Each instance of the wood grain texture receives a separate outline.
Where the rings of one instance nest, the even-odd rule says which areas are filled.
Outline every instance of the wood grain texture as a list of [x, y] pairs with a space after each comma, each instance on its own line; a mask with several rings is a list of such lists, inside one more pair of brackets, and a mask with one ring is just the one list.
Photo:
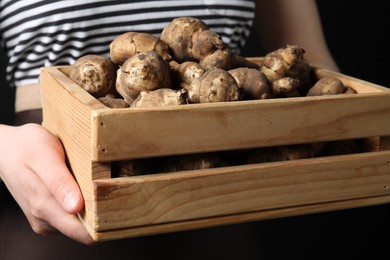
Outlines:
[[96, 111], [93, 118], [95, 132], [93, 143], [97, 149], [93, 155], [93, 160], [100, 161], [109, 161], [143, 157], [238, 149], [279, 145], [360, 138], [370, 136], [390, 135], [390, 124], [384, 118], [390, 118], [390, 91], [387, 92], [315, 97], [291, 98], [279, 100], [242, 101], [213, 104], [186, 105], [161, 109], [108, 110]]
[[[93, 172], [96, 167], [90, 158], [92, 149], [91, 144], [91, 111], [93, 107], [100, 106], [98, 102], [74, 83], [70, 82], [68, 77], [56, 68], [46, 68], [41, 70], [41, 89], [43, 113], [43, 121], [42, 125], [50, 131], [60, 139], [64, 147], [70, 168], [81, 188], [85, 202], [85, 207], [84, 211], [80, 217], [88, 229], [93, 221], [93, 202], [92, 181], [95, 177]], [[110, 176], [110, 172], [105, 171], [104, 177]], [[102, 170], [98, 170], [100, 178]]]
[[107, 230], [183, 221], [250, 212], [344, 200], [377, 196], [390, 195], [390, 151], [383, 152], [348, 155], [249, 165], [211, 169], [207, 170], [139, 176], [95, 181], [95, 195], [100, 212], [96, 217], [97, 231]]
[[243, 223], [253, 221], [257, 221], [294, 216], [324, 212], [348, 209], [375, 205], [386, 204], [390, 202], [390, 196], [381, 196], [353, 199], [313, 204], [272, 209], [252, 212], [244, 212], [237, 214], [214, 217], [184, 221], [168, 223], [126, 228], [122, 229], [102, 231], [92, 233], [93, 238], [97, 241], [103, 241], [114, 240], [120, 238], [136, 237], [166, 233], [176, 232], [185, 230], [189, 230], [212, 227], [231, 224]]

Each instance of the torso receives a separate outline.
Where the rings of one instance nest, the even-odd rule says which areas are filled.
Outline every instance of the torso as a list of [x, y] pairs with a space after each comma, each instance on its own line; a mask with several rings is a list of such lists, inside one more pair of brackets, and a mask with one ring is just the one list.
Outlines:
[[90, 53], [109, 56], [108, 46], [115, 36], [128, 31], [141, 31], [158, 35], [162, 30], [173, 18], [181, 16], [190, 16], [197, 17], [205, 21], [211, 28], [222, 36], [224, 42], [232, 49], [237, 51], [244, 45], [253, 22], [254, 15], [255, 1], [245, 0], [234, 0], [222, 1], [212, 0], [144, 1], [70, 0], [64, 1], [10, 0], [0, 1], [1, 33], [2, 46], [10, 58], [7, 68], [7, 79], [11, 86], [18, 86], [37, 83], [40, 68], [44, 66], [67, 65], [74, 63], [75, 59], [85, 54]]

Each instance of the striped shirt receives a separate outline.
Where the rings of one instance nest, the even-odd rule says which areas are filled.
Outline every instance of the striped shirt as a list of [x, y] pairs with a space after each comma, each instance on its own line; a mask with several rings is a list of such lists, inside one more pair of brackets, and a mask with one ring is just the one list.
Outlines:
[[7, 80], [11, 86], [37, 83], [39, 79], [39, 71], [42, 66], [72, 65], [78, 57], [87, 54], [96, 54], [109, 57], [109, 45], [115, 36], [130, 31], [142, 31], [158, 36], [164, 27], [175, 17], [190, 16], [200, 18], [214, 31], [221, 35], [226, 45], [237, 52], [244, 45], [253, 22], [254, 15], [255, 1], [247, 0], [215, 0], [143, 1], [135, 0], [131, 1], [85, 0], [0, 0], [0, 25], [1, 45], [9, 59], [7, 67]]

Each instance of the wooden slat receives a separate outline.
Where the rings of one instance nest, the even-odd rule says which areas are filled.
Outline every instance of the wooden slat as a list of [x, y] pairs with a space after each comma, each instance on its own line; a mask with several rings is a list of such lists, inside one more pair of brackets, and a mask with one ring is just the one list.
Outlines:
[[229, 224], [233, 224], [271, 219], [287, 217], [331, 211], [355, 208], [390, 203], [390, 195], [385, 196], [371, 197], [338, 201], [297, 206], [260, 211], [250, 212], [246, 212], [238, 214], [214, 217], [202, 219], [198, 219], [161, 224], [151, 225], [139, 227], [132, 227], [116, 230], [111, 230], [99, 232], [95, 231], [91, 234], [96, 241], [101, 241], [114, 240], [120, 238], [136, 237], [143, 236], [174, 232], [225, 225]]
[[91, 110], [96, 101], [78, 87], [72, 86], [68, 88], [69, 84], [69, 79], [56, 68], [44, 68], [41, 72], [41, 86], [43, 113], [43, 126], [50, 131], [60, 139], [64, 147], [70, 167], [74, 175], [82, 190], [85, 202], [85, 210], [80, 216], [84, 222], [87, 229], [93, 221], [93, 204], [92, 181], [94, 178], [92, 170], [94, 168], [93, 163], [89, 158], [91, 158]]
[[93, 161], [111, 161], [142, 157], [148, 157], [234, 149], [240, 149], [288, 144], [361, 138], [371, 136], [390, 135], [390, 91], [386, 92], [303, 98], [292, 98], [275, 100], [245, 101], [208, 104], [186, 105], [156, 109], [134, 109], [100, 110], [93, 112], [93, 122], [96, 132], [92, 141], [96, 149], [93, 154]]
[[96, 203], [99, 211], [96, 221], [95, 231], [100, 231], [184, 221], [249, 212], [269, 210], [320, 203], [377, 196], [390, 195], [390, 151], [349, 155], [260, 164], [221, 168], [207, 170], [112, 179], [95, 181]]

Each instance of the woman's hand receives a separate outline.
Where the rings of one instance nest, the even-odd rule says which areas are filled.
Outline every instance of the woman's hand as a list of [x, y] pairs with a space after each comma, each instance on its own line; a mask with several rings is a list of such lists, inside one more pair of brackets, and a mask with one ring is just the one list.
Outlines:
[[26, 124], [21, 126], [16, 127], [4, 125], [0, 125], [0, 175], [12, 195], [20, 206], [34, 231], [39, 234], [48, 234], [57, 230], [69, 237], [84, 244], [90, 244], [94, 242], [76, 215], [84, 207], [83, 198], [78, 185], [65, 164], [65, 155], [62, 145], [59, 140], [48, 131], [38, 124]]

